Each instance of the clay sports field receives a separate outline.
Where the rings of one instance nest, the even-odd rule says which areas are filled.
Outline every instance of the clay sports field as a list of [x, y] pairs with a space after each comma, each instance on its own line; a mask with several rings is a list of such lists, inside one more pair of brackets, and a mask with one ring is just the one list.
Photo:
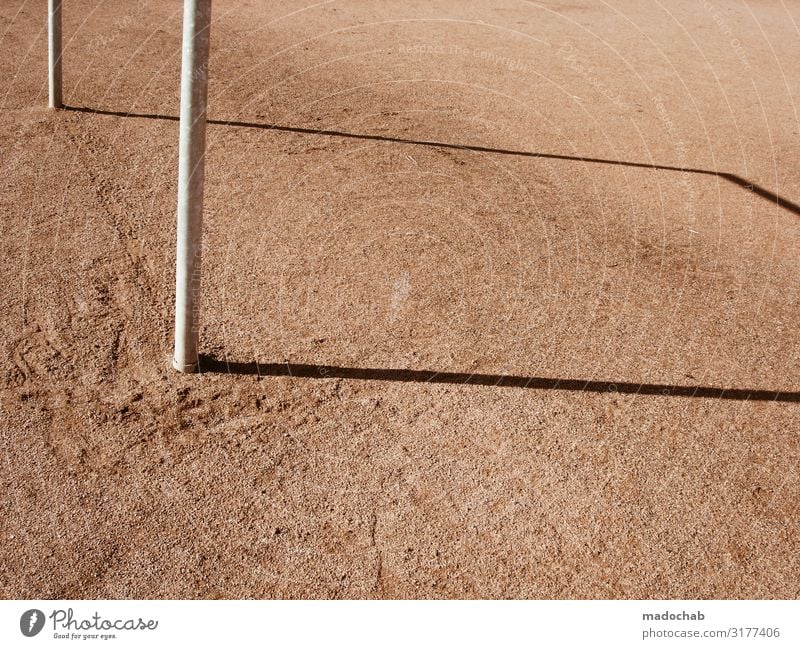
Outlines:
[[182, 8], [180, 0], [72, 0], [64, 4], [64, 110], [48, 110], [46, 2], [7, 0], [0, 4], [0, 441], [0, 597], [18, 598], [798, 598], [800, 592], [800, 6], [789, 0], [498, 0], [493, 2], [338, 0], [316, 2], [214, 0], [209, 82], [200, 375], [181, 375], [172, 370], [178, 122]]

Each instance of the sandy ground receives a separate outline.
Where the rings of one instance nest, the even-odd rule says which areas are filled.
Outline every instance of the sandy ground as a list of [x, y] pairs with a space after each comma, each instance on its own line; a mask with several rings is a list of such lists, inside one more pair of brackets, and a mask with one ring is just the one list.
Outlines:
[[170, 371], [181, 19], [180, 1], [74, 0], [64, 9], [66, 111], [46, 110], [45, 1], [10, 0], [0, 5], [0, 296], [2, 475], [0, 510], [0, 596], [11, 598], [793, 598], [800, 596], [800, 353], [800, 168], [797, 164], [800, 84], [800, 6], [786, 1], [417, 1], [245, 2], [214, 0], [207, 169], [202, 346], [206, 373], [185, 377]]

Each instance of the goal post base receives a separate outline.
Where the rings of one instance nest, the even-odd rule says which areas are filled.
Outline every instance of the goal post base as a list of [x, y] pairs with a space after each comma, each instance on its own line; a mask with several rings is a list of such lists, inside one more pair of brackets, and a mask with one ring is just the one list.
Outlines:
[[176, 370], [181, 373], [197, 373], [199, 370], [199, 362], [189, 363], [180, 363], [177, 359], [173, 358], [172, 363], [172, 367]]

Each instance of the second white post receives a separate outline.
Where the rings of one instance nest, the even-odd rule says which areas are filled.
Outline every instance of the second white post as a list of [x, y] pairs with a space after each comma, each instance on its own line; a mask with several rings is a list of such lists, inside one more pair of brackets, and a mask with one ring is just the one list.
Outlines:
[[61, 108], [63, 104], [62, 99], [62, 22], [61, 18], [62, 0], [48, 0], [48, 68], [49, 102], [49, 108]]
[[196, 372], [198, 368], [198, 336], [200, 321], [201, 261], [205, 142], [211, 7], [211, 0], [184, 0], [178, 183], [176, 279], [175, 340], [173, 367], [180, 372]]

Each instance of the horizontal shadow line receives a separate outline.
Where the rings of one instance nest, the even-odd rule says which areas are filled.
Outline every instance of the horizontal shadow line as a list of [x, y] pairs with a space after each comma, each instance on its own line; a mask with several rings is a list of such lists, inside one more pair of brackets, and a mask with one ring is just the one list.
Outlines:
[[[512, 150], [472, 145], [449, 143], [427, 140], [418, 140], [382, 135], [350, 133], [341, 131], [295, 127], [240, 121], [207, 119], [207, 124], [234, 127], [259, 129], [284, 132], [377, 141], [489, 153], [536, 158], [614, 165], [659, 170], [674, 171], [718, 177], [753, 192], [758, 196], [775, 204], [795, 214], [800, 216], [800, 205], [776, 194], [735, 174], [709, 170], [608, 159]], [[110, 116], [173, 121], [179, 121], [179, 117], [166, 115], [143, 113], [130, 113], [75, 106], [63, 106], [64, 110]]]
[[451, 384], [585, 392], [633, 394], [678, 397], [712, 398], [716, 399], [789, 402], [800, 403], [800, 392], [785, 392], [745, 389], [727, 389], [715, 387], [602, 381], [502, 375], [478, 374], [401, 369], [375, 368], [360, 368], [290, 363], [282, 363], [230, 362], [204, 356], [200, 360], [201, 372], [262, 376], [283, 376], [316, 379], [328, 379], [333, 378], [401, 382]]

